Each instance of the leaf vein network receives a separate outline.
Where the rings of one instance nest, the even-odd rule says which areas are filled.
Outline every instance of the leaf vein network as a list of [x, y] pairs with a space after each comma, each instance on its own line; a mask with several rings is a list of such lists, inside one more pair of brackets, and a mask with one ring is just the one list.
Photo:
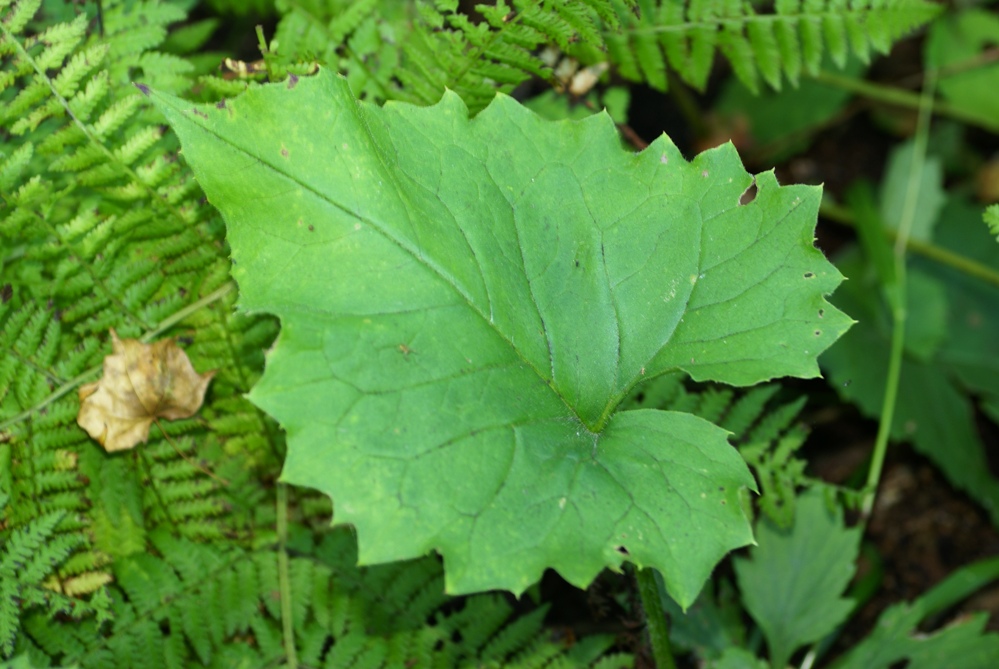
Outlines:
[[[554, 379], [554, 374], [550, 377], [545, 377], [522, 353], [512, 340], [489, 319], [477, 306], [475, 302], [450, 274], [441, 267], [424, 256], [403, 239], [391, 233], [389, 227], [357, 212], [330, 198], [296, 176], [285, 171], [277, 165], [235, 144], [227, 138], [197, 122], [192, 122], [196, 127], [269, 169], [277, 175], [288, 180], [347, 215], [369, 226], [434, 273], [458, 294], [501, 339], [507, 343], [511, 350], [543, 380]], [[383, 169], [396, 184], [398, 193], [398, 183], [393, 171], [384, 161], [383, 151], [374, 151], [382, 165]], [[570, 412], [575, 413], [571, 405], [553, 384], [546, 384], [559, 398]], [[549, 356], [553, 370], [554, 362], [548, 330], [542, 317], [541, 321], [549, 349]], [[362, 122], [369, 139], [375, 146], [379, 145], [366, 124]], [[175, 106], [175, 110], [184, 116], [188, 115], [186, 110]], [[532, 294], [532, 298], [537, 308], [537, 303]], [[410, 215], [408, 207], [406, 215]]]

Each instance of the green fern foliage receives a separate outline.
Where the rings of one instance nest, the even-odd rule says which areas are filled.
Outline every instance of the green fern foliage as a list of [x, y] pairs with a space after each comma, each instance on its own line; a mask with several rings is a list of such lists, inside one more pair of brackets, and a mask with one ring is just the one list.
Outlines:
[[667, 69], [671, 67], [685, 82], [698, 89], [705, 88], [716, 50], [728, 61], [738, 79], [755, 93], [760, 89], [760, 79], [779, 91], [784, 76], [795, 86], [803, 73], [816, 74], [826, 51], [840, 68], [844, 65], [850, 51], [862, 61], [868, 62], [871, 52], [886, 53], [894, 41], [933, 18], [941, 10], [939, 5], [921, 0], [776, 0], [772, 13], [758, 13], [750, 3], [737, 0], [691, 0], [685, 3], [672, 0], [640, 0], [637, 15], [619, 7], [622, 29], [616, 33], [606, 32], [607, 52], [623, 77], [636, 81], [642, 81], [659, 90], [667, 90]]
[[281, 17], [271, 46], [279, 61], [286, 64], [315, 61], [331, 67], [345, 74], [356, 96], [378, 102], [399, 98], [402, 94], [394, 77], [400, 66], [401, 44], [405, 43], [413, 18], [412, 3], [385, 3], [378, 0], [278, 0], [275, 5]]
[[[0, 659], [25, 666], [131, 667], [272, 666], [285, 662], [292, 646], [304, 667], [631, 666], [631, 657], [605, 654], [614, 639], [597, 636], [568, 647], [550, 640], [542, 625], [543, 607], [525, 618], [503, 597], [488, 596], [457, 601], [444, 597], [442, 568], [436, 559], [358, 570], [352, 536], [328, 531], [331, 511], [327, 497], [290, 490], [292, 525], [289, 558], [277, 533], [276, 485], [285, 446], [280, 429], [243, 398], [263, 371], [263, 355], [278, 333], [274, 319], [237, 315], [222, 224], [177, 153], [178, 145], [131, 83], [135, 80], [196, 98], [236, 94], [253, 81], [210, 76], [180, 55], [201, 37], [186, 33], [165, 47], [171, 27], [186, 20], [185, 3], [162, 0], [104, 0], [99, 23], [92, 4], [0, 0], [0, 367]], [[204, 405], [194, 418], [159, 423], [145, 445], [109, 455], [76, 425], [79, 387], [98, 378], [110, 346], [108, 330], [147, 341], [173, 336], [199, 371], [216, 370]], [[390, 73], [402, 52], [391, 29], [408, 21], [379, 12], [375, 2], [287, 1], [278, 37], [264, 56], [280, 66], [281, 46], [320, 50], [355, 71], [353, 82], [373, 97], [399, 97]]]
[[[4, 137], [0, 160], [0, 487], [11, 499], [0, 515], [0, 526], [14, 538], [43, 527], [45, 545], [59, 548], [59, 560], [45, 558], [47, 599], [94, 596], [113, 579], [116, 559], [146, 551], [149, 532], [162, 525], [181, 535], [202, 540], [237, 537], [251, 542], [260, 489], [250, 476], [254, 466], [276, 467], [281, 447], [280, 436], [242, 397], [261, 372], [262, 352], [277, 332], [273, 322], [232, 317], [233, 296], [218, 222], [187, 170], [175, 159], [176, 143], [131, 84], [132, 75], [182, 93], [193, 85], [184, 60], [156, 50], [171, 23], [186, 18], [178, 3], [106, 0], [103, 4], [103, 36], [85, 13], [60, 24], [35, 23], [40, 1], [0, 2], [0, 130]], [[155, 338], [168, 331], [188, 339], [198, 368], [220, 370], [215, 379], [226, 398], [211, 396], [205, 415], [227, 427], [214, 431], [204, 417], [164, 425], [172, 445], [159, 433], [141, 450], [110, 457], [75, 425], [78, 386], [99, 376], [111, 326], [124, 336]], [[228, 487], [206, 476], [195, 460], [207, 456], [217, 463], [219, 479], [233, 479]], [[21, 594], [19, 615], [32, 608]]]
[[[13, 532], [0, 531], [0, 657], [12, 655], [20, 629], [23, 612], [34, 609], [43, 609], [46, 619], [59, 614], [77, 619], [92, 615], [99, 624], [108, 619], [110, 603], [103, 589], [87, 600], [75, 596], [74, 592], [62, 592], [50, 579], [55, 567], [63, 562], [81, 540], [76, 534], [55, 534], [56, 529], [66, 518], [65, 512], [51, 512], [38, 517]], [[7, 506], [8, 496], [0, 490], [0, 510]]]
[[[443, 571], [433, 558], [360, 570], [353, 566], [356, 556], [349, 531], [329, 532], [316, 546], [307, 546], [289, 563], [290, 591], [297, 657], [305, 666], [342, 668], [494, 666], [542, 667], [546, 666], [593, 667], [610, 645], [613, 638], [595, 636], [568, 649], [549, 640], [541, 626], [545, 608], [512, 620], [513, 607], [498, 595], [468, 597], [457, 611], [443, 595]], [[286, 659], [277, 593], [280, 588], [276, 552], [266, 549], [249, 551], [233, 547], [218, 548], [156, 532], [151, 537], [156, 554], [136, 554], [115, 563], [116, 584], [110, 588], [115, 633], [109, 634], [96, 617], [70, 629], [42, 615], [28, 616], [24, 627], [33, 644], [50, 657], [85, 667], [189, 667], [276, 666]], [[631, 658], [619, 655], [609, 667], [631, 667]]]
[[617, 28], [617, 17], [609, 0], [549, 0], [542, 2], [535, 0], [501, 0], [494, 5], [477, 5], [484, 20], [477, 23], [457, 10], [457, 0], [437, 0], [433, 9], [428, 5], [420, 5], [426, 29], [414, 30], [404, 49], [404, 67], [397, 73], [404, 90], [417, 102], [435, 102], [446, 87], [458, 92], [472, 111], [476, 111], [489, 104], [497, 90], [508, 91], [531, 76], [551, 79], [551, 69], [536, 53], [541, 45], [552, 44], [567, 52], [577, 43], [587, 44], [589, 49], [602, 47], [601, 28]]
[[999, 238], [999, 205], [992, 205], [987, 207], [983, 213], [983, 219], [989, 229], [990, 234]]
[[817, 74], [826, 53], [841, 68], [850, 53], [867, 63], [872, 52], [886, 53], [894, 41], [930, 20], [941, 7], [926, 0], [777, 0], [771, 12], [758, 12], [752, 4], [739, 0], [501, 0], [493, 4], [476, 5], [477, 19], [459, 11], [457, 0], [416, 3], [415, 17], [410, 3], [386, 3], [373, 0], [281, 0], [276, 4], [281, 17], [273, 47], [282, 64], [317, 61], [346, 73], [356, 95], [377, 100], [402, 99], [424, 105], [436, 102], [446, 87], [459, 93], [474, 113], [488, 104], [497, 91], [509, 92], [533, 76], [557, 84], [554, 62], [544, 57], [545, 49], [554, 50], [585, 66], [610, 64], [621, 77], [666, 91], [671, 70], [694, 88], [704, 89], [719, 51], [742, 82], [756, 93], [762, 82], [779, 90], [785, 78], [796, 86], [803, 74]]
[[[475, 6], [482, 19], [476, 21], [459, 10], [457, 0], [410, 3], [387, 3], [374, 0], [280, 0], [276, 6], [282, 15], [272, 47], [282, 64], [314, 60], [345, 73], [356, 95], [376, 100], [401, 99], [421, 104], [437, 102], [446, 87], [458, 92], [472, 111], [478, 111], [490, 102], [497, 91], [508, 92], [531, 77], [553, 80], [551, 67], [538, 52], [547, 44], [578, 55], [589, 54], [591, 62], [599, 59], [603, 42], [602, 31], [619, 27], [614, 0], [513, 0]], [[621, 6], [633, 7], [635, 0], [630, 0]]]

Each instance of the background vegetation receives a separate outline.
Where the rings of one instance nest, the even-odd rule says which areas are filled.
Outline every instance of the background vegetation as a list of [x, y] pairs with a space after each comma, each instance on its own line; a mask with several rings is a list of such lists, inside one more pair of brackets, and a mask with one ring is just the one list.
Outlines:
[[[827, 184], [818, 241], [850, 280], [832, 299], [859, 323], [821, 359], [829, 382], [774, 384], [743, 392], [663, 378], [634, 395], [636, 405], [691, 410], [727, 428], [760, 482], [758, 547], [723, 566], [689, 615], [671, 607], [671, 636], [681, 662], [722, 667], [825, 665], [873, 667], [908, 660], [910, 666], [988, 666], [999, 651], [981, 598], [956, 619], [953, 606], [999, 576], [996, 559], [964, 564], [999, 553], [999, 483], [994, 472], [999, 418], [999, 247], [981, 215], [999, 198], [999, 17], [992, 2], [941, 4], [911, 0], [734, 2], [725, 1], [521, 0], [488, 6], [367, 0], [104, 0], [0, 2], [0, 660], [4, 666], [595, 666], [648, 666], [650, 653], [633, 580], [609, 573], [585, 593], [574, 593], [551, 576], [520, 602], [498, 593], [446, 599], [437, 559], [357, 569], [351, 533], [327, 530], [332, 510], [327, 498], [276, 483], [285, 449], [281, 429], [243, 398], [263, 371], [263, 354], [278, 332], [273, 319], [235, 315], [224, 226], [177, 153], [178, 143], [132, 82], [206, 102], [231, 97], [260, 82], [311, 72], [316, 61], [344, 73], [359, 98], [433, 104], [450, 87], [476, 112], [502, 90], [549, 118], [580, 117], [605, 107], [635, 150], [665, 130], [688, 155], [731, 138], [752, 170], [776, 169], [781, 181]], [[175, 336], [200, 371], [218, 370], [199, 415], [154, 428], [148, 445], [108, 455], [76, 425], [78, 387], [96, 379], [110, 347], [109, 329], [144, 342]], [[933, 526], [919, 503], [939, 475], [963, 494], [949, 534], [914, 545], [883, 527], [900, 507]], [[886, 537], [902, 542], [900, 553], [919, 553], [927, 577], [898, 589], [899, 559]], [[894, 453], [885, 471], [880, 453], [889, 440], [915, 448]], [[797, 605], [774, 610], [774, 598]], [[868, 493], [881, 482], [881, 503]]]

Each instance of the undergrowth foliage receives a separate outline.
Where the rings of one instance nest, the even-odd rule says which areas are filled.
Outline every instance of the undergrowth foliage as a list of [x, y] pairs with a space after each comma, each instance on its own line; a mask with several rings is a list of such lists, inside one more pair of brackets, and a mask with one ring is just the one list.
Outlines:
[[[293, 643], [306, 666], [353, 667], [408, 666], [626, 666], [631, 658], [605, 654], [613, 640], [597, 635], [565, 649], [542, 632], [543, 608], [515, 619], [509, 602], [495, 595], [445, 601], [440, 566], [434, 558], [358, 571], [350, 534], [321, 532], [331, 513], [325, 498], [293, 491], [290, 581], [282, 584], [277, 568], [274, 483], [285, 450], [277, 426], [243, 398], [263, 371], [263, 353], [278, 333], [273, 319], [235, 315], [222, 222], [177, 154], [178, 144], [131, 82], [194, 98], [233, 96], [254, 82], [207, 73], [187, 57], [208, 35], [168, 40], [169, 27], [186, 20], [185, 4], [160, 0], [103, 0], [100, 26], [93, 8], [67, 21], [52, 19], [67, 12], [62, 0], [0, 0], [0, 517], [0, 660], [26, 654], [36, 665], [125, 666], [261, 666], [280, 662], [287, 654], [278, 592], [292, 602]], [[531, 77], [553, 80], [552, 66], [538, 55], [541, 46], [553, 46], [585, 66], [609, 62], [622, 77], [665, 89], [668, 67], [693, 86], [703, 87], [718, 50], [750, 88], [760, 79], [775, 87], [816, 70], [823, 53], [842, 63], [849, 49], [863, 58], [933, 15], [933, 6], [920, 0], [776, 2], [774, 14], [756, 14], [748, 3], [708, 0], [687, 3], [619, 0], [516, 0], [482, 8], [478, 23], [457, 12], [457, 0], [416, 5], [362, 0], [278, 0], [279, 28], [265, 56], [272, 77], [319, 60], [347, 73], [353, 89], [368, 98], [435, 102], [447, 86], [460, 93], [473, 111]], [[76, 425], [77, 388], [98, 375], [112, 327], [124, 338], [176, 337], [199, 371], [218, 370], [199, 417], [167, 423], [136, 450], [109, 456]], [[794, 486], [805, 481], [791, 454], [803, 438], [793, 422], [801, 403], [767, 414], [775, 387], [754, 390], [740, 400], [729, 391], [689, 394], [677, 380], [663, 380], [634, 401], [699, 411], [739, 436], [775, 519], [789, 518]], [[210, 477], [181, 454], [210, 468], [227, 486]]]
[[803, 74], [818, 74], [825, 54], [841, 68], [850, 53], [867, 63], [872, 53], [886, 53], [893, 42], [938, 14], [940, 6], [923, 0], [777, 0], [772, 12], [759, 12], [750, 3], [737, 0], [583, 0], [502, 0], [494, 5], [477, 5], [483, 20], [475, 22], [459, 11], [457, 0], [415, 3], [416, 13], [410, 3], [383, 3], [376, 0], [283, 0], [277, 4], [283, 12], [274, 43], [275, 60], [288, 64], [317, 60], [347, 74], [355, 95], [381, 100], [401, 99], [427, 105], [436, 102], [445, 86], [459, 93], [473, 113], [486, 106], [498, 90], [506, 93], [533, 76], [554, 82], [559, 78], [540, 47], [553, 47], [585, 67], [609, 63], [621, 77], [665, 91], [669, 86], [668, 70], [696, 89], [703, 89], [719, 52], [730, 65], [738, 79], [755, 92], [762, 81], [779, 90], [785, 77], [795, 87]]

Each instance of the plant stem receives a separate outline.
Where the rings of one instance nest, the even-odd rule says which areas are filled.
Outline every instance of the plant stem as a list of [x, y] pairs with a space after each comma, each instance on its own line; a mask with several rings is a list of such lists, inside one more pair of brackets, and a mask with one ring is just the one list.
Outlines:
[[157, 327], [139, 339], [144, 343], [148, 343], [152, 341], [161, 334], [186, 318], [190, 315], [222, 298], [235, 289], [235, 284], [231, 280], [202, 298], [179, 310], [162, 321]]
[[298, 668], [292, 613], [292, 604], [287, 546], [287, 485], [278, 482], [277, 487], [277, 531], [279, 544], [278, 551], [278, 570], [283, 638], [287, 662], [286, 666], [292, 669]]
[[821, 83], [853, 92], [875, 101], [911, 109], [922, 109], [924, 104], [928, 105], [930, 112], [984, 128], [993, 132], [999, 132], [999, 121], [970, 112], [963, 108], [930, 98], [925, 104], [924, 101], [925, 95], [898, 88], [823, 71], [814, 76], [815, 80]]
[[[930, 242], [910, 238], [905, 241], [908, 250], [953, 268], [967, 275], [999, 287], [999, 272], [988, 266]], [[855, 217], [850, 209], [824, 198], [820, 207], [820, 215], [830, 220], [852, 227], [856, 227]], [[891, 240], [895, 240], [898, 234], [894, 229], [885, 228], [885, 233]]]
[[635, 569], [635, 576], [644, 614], [655, 666], [659, 669], [677, 669], [672, 653], [669, 637], [669, 631], [666, 616], [663, 610], [654, 571], [652, 568]]
[[890, 356], [883, 403], [876, 440], [866, 484], [864, 498], [861, 509], [861, 522], [866, 524], [870, 517], [876, 497], [894, 416], [903, 358], [907, 312], [906, 281], [907, 247], [919, 197], [920, 173], [924, 166], [937, 73], [931, 68], [927, 73], [926, 84], [922, 93], [915, 143], [905, 199], [893, 250], [895, 269], [895, 286], [885, 286], [892, 317], [892, 331]]

